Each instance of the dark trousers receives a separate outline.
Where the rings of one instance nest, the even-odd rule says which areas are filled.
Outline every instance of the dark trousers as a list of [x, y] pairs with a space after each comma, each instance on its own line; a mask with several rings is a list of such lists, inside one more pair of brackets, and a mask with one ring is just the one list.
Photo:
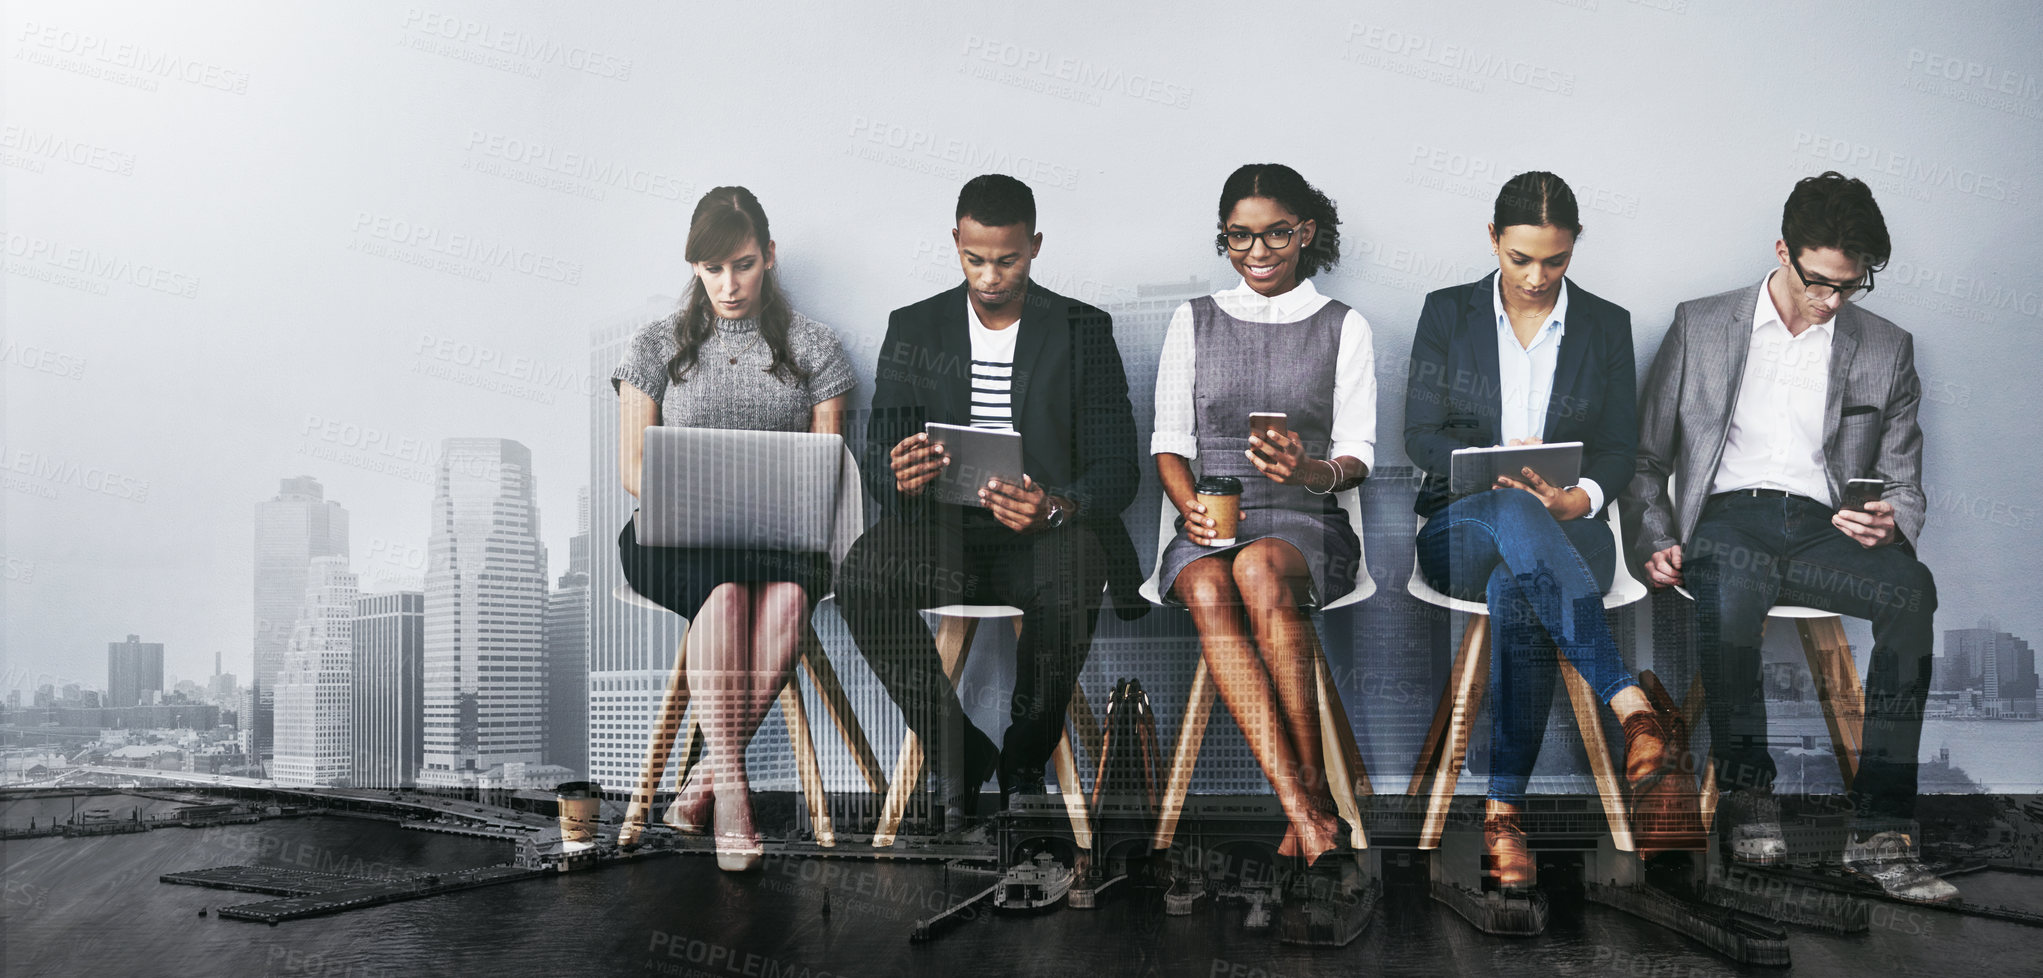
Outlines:
[[1016, 684], [1010, 698], [1011, 720], [1002, 740], [1002, 779], [1040, 775], [1062, 734], [1066, 708], [1088, 654], [1101, 602], [1104, 563], [1092, 531], [1081, 524], [1018, 535], [977, 510], [935, 505], [920, 520], [883, 517], [853, 545], [838, 574], [837, 593], [842, 613], [860, 650], [933, 758], [963, 747], [965, 717], [957, 692], [944, 674], [934, 640], [918, 610], [948, 604], [1010, 604], [1024, 611], [1016, 653]]
[[1776, 603], [1803, 605], [1871, 621], [1874, 645], [1864, 682], [1866, 695], [1860, 767], [1850, 794], [1860, 815], [1911, 817], [1923, 708], [1931, 680], [1935, 583], [1928, 569], [1906, 549], [1896, 544], [1867, 549], [1831, 525], [1832, 510], [1808, 498], [1728, 493], [1710, 498], [1683, 555], [1682, 575], [1695, 600], [1702, 677], [1705, 686], [1719, 788], [1770, 788], [1776, 769], [1767, 747], [1761, 640], [1766, 613]]

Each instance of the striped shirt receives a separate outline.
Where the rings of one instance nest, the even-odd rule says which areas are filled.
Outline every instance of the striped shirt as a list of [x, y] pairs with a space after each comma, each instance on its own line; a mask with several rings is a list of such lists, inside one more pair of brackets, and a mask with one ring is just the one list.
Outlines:
[[1020, 321], [998, 330], [987, 329], [967, 305], [971, 344], [971, 426], [1013, 430], [1011, 395], [1014, 354]]

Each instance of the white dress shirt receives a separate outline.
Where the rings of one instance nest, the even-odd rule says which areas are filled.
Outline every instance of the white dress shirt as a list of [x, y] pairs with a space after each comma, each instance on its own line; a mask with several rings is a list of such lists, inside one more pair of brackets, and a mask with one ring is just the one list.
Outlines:
[[1723, 452], [1711, 489], [1712, 493], [1751, 488], [1786, 490], [1832, 506], [1823, 450], [1823, 430], [1834, 320], [1812, 324], [1798, 336], [1791, 335], [1774, 305], [1767, 283], [1777, 269], [1762, 280], [1754, 312], [1750, 345]]
[[[1329, 458], [1352, 455], [1373, 471], [1376, 421], [1376, 393], [1373, 344], [1369, 325], [1359, 313], [1350, 308], [1341, 325], [1335, 367]], [[1173, 453], [1192, 460], [1198, 456], [1193, 392], [1197, 354], [1191, 303], [1179, 305], [1167, 329], [1160, 356], [1156, 387], [1152, 454]], [[1329, 301], [1307, 278], [1285, 294], [1265, 298], [1243, 281], [1236, 287], [1213, 294], [1221, 311], [1246, 322], [1281, 324], [1299, 322], [1318, 312]]]
[[[1565, 333], [1569, 295], [1566, 280], [1562, 281], [1555, 305], [1529, 345], [1521, 346], [1501, 300], [1501, 275], [1492, 278], [1493, 306], [1496, 319], [1500, 390], [1500, 442], [1507, 444], [1514, 439], [1543, 439], [1561, 343]], [[1584, 477], [1575, 484], [1588, 495], [1591, 507], [1587, 515], [1593, 517], [1603, 508], [1604, 492], [1594, 480]]]

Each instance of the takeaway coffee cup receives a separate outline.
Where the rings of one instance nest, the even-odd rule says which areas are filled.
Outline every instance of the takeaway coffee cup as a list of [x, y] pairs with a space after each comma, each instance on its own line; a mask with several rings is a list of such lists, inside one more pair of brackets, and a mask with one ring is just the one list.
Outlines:
[[556, 789], [558, 820], [563, 842], [567, 847], [580, 848], [593, 845], [600, 816], [601, 786], [593, 782], [579, 781], [560, 784]]
[[1236, 478], [1224, 476], [1208, 476], [1199, 479], [1195, 484], [1196, 501], [1205, 507], [1206, 515], [1214, 521], [1215, 537], [1205, 544], [1215, 547], [1234, 546], [1240, 518], [1241, 482]]

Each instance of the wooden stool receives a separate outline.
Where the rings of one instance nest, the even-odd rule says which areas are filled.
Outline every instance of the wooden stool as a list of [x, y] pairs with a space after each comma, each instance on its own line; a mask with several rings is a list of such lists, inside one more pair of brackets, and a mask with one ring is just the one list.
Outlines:
[[[1452, 664], [1449, 683], [1443, 691], [1407, 788], [1407, 796], [1416, 796], [1432, 780], [1419, 841], [1420, 849], [1437, 849], [1466, 754], [1472, 724], [1480, 710], [1490, 670], [1491, 647], [1487, 604], [1454, 598], [1437, 591], [1426, 582], [1415, 558], [1408, 591], [1422, 602], [1472, 615]], [[1556, 658], [1610, 829], [1614, 848], [1625, 853], [1636, 850], [1621, 782], [1603, 732], [1600, 710], [1602, 704], [1572, 663], [1557, 652]], [[1605, 611], [1643, 600], [1648, 592], [1626, 567], [1617, 503], [1613, 500], [1605, 508], [1617, 555], [1612, 585], [1601, 601]], [[1417, 527], [1422, 531], [1427, 519], [1419, 517]]]
[[[798, 664], [817, 690], [825, 708], [874, 794], [887, 791], [882, 770], [814, 629], [804, 621]], [[778, 695], [816, 840], [819, 846], [835, 847], [836, 836], [798, 677], [792, 673]], [[686, 648], [690, 630], [685, 623], [668, 689], [649, 744], [644, 776], [632, 799], [649, 806], [669, 761], [691, 697], [686, 682]], [[675, 781], [677, 787], [685, 782], [702, 753], [703, 739], [699, 718], [688, 724]], [[615, 598], [647, 609], [665, 610], [621, 582], [612, 592]], [[669, 809], [680, 804], [678, 794]]]
[[[1323, 752], [1322, 769], [1339, 816], [1348, 823], [1350, 847], [1365, 850], [1368, 844], [1357, 798], [1373, 793], [1355, 738], [1354, 732], [1315, 628], [1310, 633]], [[1152, 844], [1155, 849], [1170, 848], [1180, 819], [1217, 693], [1202, 653], [1198, 660], [1179, 733]], [[1353, 589], [1318, 609], [1323, 613], [1358, 603], [1373, 595], [1377, 586], [1367, 570], [1358, 490], [1346, 490], [1337, 498], [1358, 540], [1357, 580]], [[1166, 606], [1159, 589], [1162, 555], [1175, 536], [1176, 508], [1166, 495], [1161, 501], [1156, 567], [1139, 590], [1153, 605]]]
[[[1078, 727], [1082, 741], [1097, 756], [1102, 735], [1081, 687], [1074, 686], [1067, 719], [1071, 721], [1053, 752], [1052, 763], [1078, 848], [1089, 851], [1093, 845], [1090, 820], [1072, 752], [1070, 726]], [[947, 678], [954, 684], [964, 667], [982, 618], [1012, 618], [1014, 634], [1019, 638], [1023, 627], [1022, 609], [1008, 605], [949, 605], [924, 610], [939, 617], [935, 643]], [[874, 847], [892, 847], [912, 794], [921, 787], [924, 749], [916, 732], [906, 731], [872, 842]]]
[[[1861, 756], [1865, 692], [1844, 630], [1842, 616], [1815, 608], [1795, 605], [1776, 605], [1768, 610], [1767, 620], [1793, 620], [1819, 697], [1844, 787], [1849, 790], [1857, 773]], [[1712, 750], [1702, 758], [1701, 810], [1705, 830], [1711, 829], [1718, 796]], [[1683, 707], [1691, 730], [1695, 730], [1702, 717], [1705, 693], [1699, 676], [1692, 681]], [[1685, 587], [1676, 587], [1679, 594], [1694, 600]], [[1698, 650], [1698, 654], [1716, 654], [1710, 650]]]

